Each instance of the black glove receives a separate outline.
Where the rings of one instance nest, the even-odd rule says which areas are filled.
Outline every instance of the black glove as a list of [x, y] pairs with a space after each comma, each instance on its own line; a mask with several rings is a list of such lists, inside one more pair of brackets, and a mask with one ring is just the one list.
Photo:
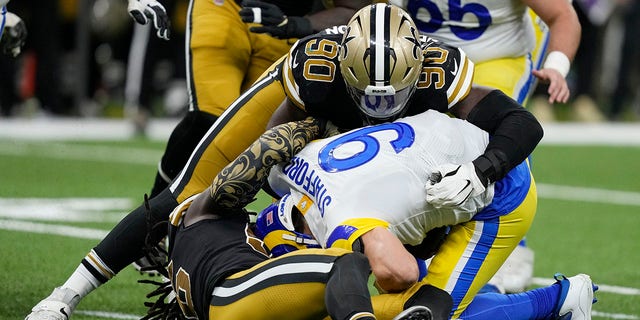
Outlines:
[[2, 53], [10, 56], [15, 57], [21, 52], [21, 49], [24, 44], [27, 37], [27, 31], [25, 23], [16, 15], [8, 12], [6, 14], [6, 22], [5, 26], [4, 31], [0, 40], [0, 48], [2, 51]]
[[281, 39], [296, 38], [301, 38], [313, 33], [311, 23], [307, 18], [301, 17], [287, 17], [276, 5], [254, 0], [244, 0], [242, 3], [243, 8], [239, 12], [243, 22], [262, 24], [262, 27], [251, 27], [250, 31], [257, 33], [267, 33], [274, 37]]

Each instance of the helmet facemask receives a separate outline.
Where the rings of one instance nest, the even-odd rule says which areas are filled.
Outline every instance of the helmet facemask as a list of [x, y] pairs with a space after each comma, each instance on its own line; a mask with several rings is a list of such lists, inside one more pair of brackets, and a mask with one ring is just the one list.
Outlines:
[[415, 90], [422, 68], [423, 56], [417, 29], [408, 14], [399, 8], [394, 6], [382, 4], [376, 4], [361, 9], [349, 22], [347, 31], [343, 37], [339, 55], [340, 69], [346, 84], [347, 90], [363, 115], [367, 122], [391, 121], [403, 115], [409, 105], [409, 101]]

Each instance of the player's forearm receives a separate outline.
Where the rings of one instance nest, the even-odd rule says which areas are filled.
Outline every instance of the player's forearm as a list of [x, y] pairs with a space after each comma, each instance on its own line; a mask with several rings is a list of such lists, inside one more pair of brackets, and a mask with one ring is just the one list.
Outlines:
[[548, 22], [550, 33], [548, 52], [558, 51], [563, 53], [571, 61], [573, 61], [580, 42], [581, 34], [581, 26], [574, 10], [569, 10], [560, 15], [553, 18], [554, 19]]
[[484, 154], [474, 161], [474, 165], [490, 182], [494, 182], [504, 177], [508, 172], [527, 158], [535, 148], [543, 136], [543, 127], [532, 114], [503, 93], [498, 90], [494, 90], [482, 99], [478, 104], [469, 114], [467, 121], [490, 133], [491, 138]]
[[268, 175], [270, 169], [277, 164], [289, 161], [298, 152], [310, 141], [319, 137], [323, 126], [320, 121], [312, 117], [301, 121], [286, 123], [272, 128], [267, 131], [247, 149], [232, 162], [220, 171], [212, 183], [210, 190], [210, 196], [212, 200], [213, 206], [220, 208], [242, 208], [252, 201], [257, 193], [261, 188]]

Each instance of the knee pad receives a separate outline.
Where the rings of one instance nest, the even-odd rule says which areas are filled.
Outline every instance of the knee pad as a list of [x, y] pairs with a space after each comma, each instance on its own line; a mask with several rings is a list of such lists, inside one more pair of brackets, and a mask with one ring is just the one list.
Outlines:
[[431, 285], [424, 285], [408, 299], [404, 306], [405, 310], [412, 306], [419, 305], [428, 307], [431, 311], [433, 316], [433, 320], [449, 320], [453, 304], [453, 299], [447, 292]]

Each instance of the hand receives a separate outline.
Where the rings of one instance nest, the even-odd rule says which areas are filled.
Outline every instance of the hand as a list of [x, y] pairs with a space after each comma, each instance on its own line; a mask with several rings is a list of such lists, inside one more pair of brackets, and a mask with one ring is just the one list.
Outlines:
[[546, 68], [538, 70], [533, 70], [533, 75], [534, 75], [543, 82], [549, 83], [548, 91], [549, 97], [548, 101], [552, 104], [556, 102], [566, 103], [568, 101], [570, 94], [570, 90], [567, 83], [565, 78], [560, 74], [560, 72], [552, 68]]
[[471, 196], [476, 196], [485, 192], [487, 184], [487, 179], [483, 177], [479, 177], [479, 173], [477, 172], [472, 162], [460, 165], [446, 164], [440, 166], [435, 169], [430, 178], [430, 182], [426, 184], [425, 188], [427, 193], [426, 200], [436, 208], [451, 207], [459, 206]]
[[242, 3], [243, 8], [239, 12], [242, 20], [247, 23], [253, 23], [262, 24], [262, 27], [251, 27], [250, 31], [257, 33], [267, 33], [274, 37], [281, 39], [298, 38], [304, 37], [313, 33], [310, 21], [303, 17], [287, 17], [276, 5], [264, 2], [253, 0], [244, 0]]
[[162, 39], [169, 40], [170, 32], [170, 21], [165, 9], [164, 6], [157, 1], [153, 0], [129, 0], [128, 9], [129, 14], [138, 24], [146, 25], [150, 19], [153, 21], [153, 25], [157, 32], [157, 36]]
[[16, 15], [10, 12], [6, 12], [5, 19], [6, 17], [5, 27], [4, 31], [0, 40], [0, 48], [4, 54], [14, 57], [18, 56], [20, 54], [22, 46], [24, 45], [27, 35], [27, 31], [25, 23]]
[[340, 132], [339, 128], [330, 121], [327, 120], [326, 122], [324, 131], [322, 135], [322, 138], [327, 138], [336, 135], [340, 134]]

